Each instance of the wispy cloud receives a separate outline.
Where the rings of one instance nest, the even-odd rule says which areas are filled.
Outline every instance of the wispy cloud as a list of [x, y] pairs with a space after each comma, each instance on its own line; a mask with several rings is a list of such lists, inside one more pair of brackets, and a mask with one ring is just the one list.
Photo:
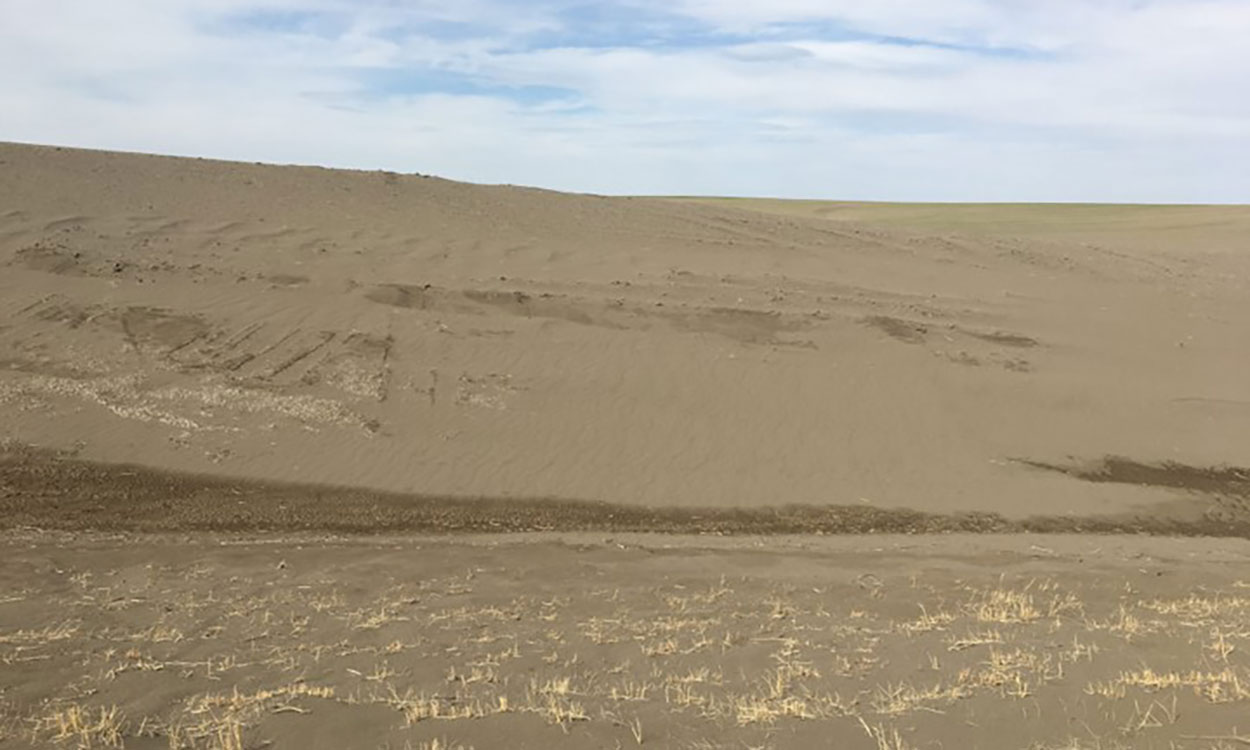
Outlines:
[[463, 0], [457, 3], [330, 0], [121, 0], [109, 3], [10, 0], [0, 7], [0, 138], [108, 148], [431, 172], [457, 178], [605, 192], [749, 194], [894, 199], [1248, 201], [1250, 196], [1250, 100], [1241, 94], [1250, 75], [1250, 5], [1242, 0], [875, 0], [580, 0]]

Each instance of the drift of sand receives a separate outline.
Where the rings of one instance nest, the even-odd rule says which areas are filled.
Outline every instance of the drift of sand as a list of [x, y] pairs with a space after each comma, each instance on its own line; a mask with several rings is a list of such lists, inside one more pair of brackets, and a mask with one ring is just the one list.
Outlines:
[[[1239, 207], [913, 206], [614, 198], [457, 183], [423, 176], [260, 165], [0, 144], [0, 439], [73, 451], [81, 458], [235, 477], [325, 483], [437, 495], [566, 498], [652, 506], [780, 506], [798, 503], [999, 513], [1007, 517], [1156, 513], [1191, 515], [1240, 513], [1245, 497], [1185, 480], [1212, 467], [1250, 464], [1250, 250], [1250, 209]], [[1039, 464], [1077, 471], [1108, 456], [1122, 456], [1142, 471], [1091, 483]], [[1160, 481], [1136, 481], [1165, 462]]]

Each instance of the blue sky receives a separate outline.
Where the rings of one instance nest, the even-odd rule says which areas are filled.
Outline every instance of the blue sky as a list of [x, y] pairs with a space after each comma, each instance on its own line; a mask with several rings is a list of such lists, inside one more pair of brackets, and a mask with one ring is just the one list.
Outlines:
[[534, 0], [113, 0], [5, 0], [0, 12], [0, 139], [250, 160], [415, 171], [460, 179], [617, 194], [703, 194], [894, 200], [1019, 200], [1250, 203], [1250, 0]]

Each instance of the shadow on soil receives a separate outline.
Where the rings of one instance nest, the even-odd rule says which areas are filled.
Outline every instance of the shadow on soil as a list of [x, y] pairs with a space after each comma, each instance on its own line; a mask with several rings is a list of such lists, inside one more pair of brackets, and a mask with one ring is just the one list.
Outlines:
[[1122, 457], [1108, 456], [1099, 461], [1080, 465], [1062, 465], [1016, 458], [1015, 463], [1059, 473], [1088, 482], [1128, 484], [1185, 490], [1198, 493], [1245, 498], [1250, 499], [1250, 469], [1234, 467], [1197, 467], [1171, 462], [1149, 464]]
[[[936, 514], [910, 510], [837, 505], [798, 505], [763, 508], [671, 508], [617, 505], [591, 501], [542, 498], [453, 497], [381, 492], [357, 488], [233, 479], [162, 471], [141, 466], [94, 463], [63, 453], [23, 446], [0, 446], [0, 528], [31, 527], [51, 530], [284, 532], [315, 531], [340, 533], [582, 531], [718, 534], [1015, 533], [1133, 533], [1250, 538], [1250, 514], [1177, 518], [1162, 513], [1109, 517], [1040, 516], [1021, 520], [990, 513]], [[1183, 470], [1170, 465], [1151, 467], [1117, 459], [1086, 477], [1066, 468], [1031, 462], [1023, 463], [1098, 481], [1138, 481], [1144, 477], [1164, 486], [1222, 493], [1232, 484], [1247, 492], [1244, 470]]]

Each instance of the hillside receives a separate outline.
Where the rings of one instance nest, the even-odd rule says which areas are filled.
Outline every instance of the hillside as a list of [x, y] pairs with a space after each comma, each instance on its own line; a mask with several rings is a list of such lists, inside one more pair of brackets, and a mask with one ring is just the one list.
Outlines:
[[245, 164], [0, 143], [0, 439], [72, 452], [81, 459], [219, 476], [326, 484], [426, 495], [568, 499], [663, 507], [768, 507], [805, 504], [1029, 516], [1154, 515], [1239, 518], [1246, 495], [1245, 476], [1218, 468], [1250, 465], [1250, 283], [1245, 208], [1099, 207], [1092, 220], [1019, 206], [944, 207], [610, 198], [505, 186], [468, 185], [425, 176]]

